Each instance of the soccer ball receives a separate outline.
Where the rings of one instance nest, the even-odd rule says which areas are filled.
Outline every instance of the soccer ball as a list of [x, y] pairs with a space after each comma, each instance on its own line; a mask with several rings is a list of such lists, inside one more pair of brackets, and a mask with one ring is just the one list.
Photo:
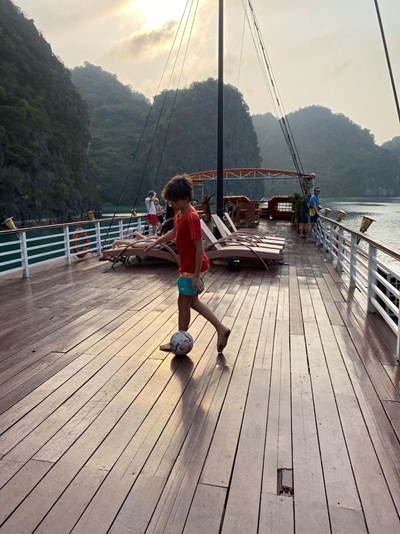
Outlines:
[[171, 338], [170, 343], [171, 347], [171, 351], [176, 355], [182, 356], [188, 354], [192, 350], [194, 342], [192, 337], [190, 333], [186, 331], [177, 331]]

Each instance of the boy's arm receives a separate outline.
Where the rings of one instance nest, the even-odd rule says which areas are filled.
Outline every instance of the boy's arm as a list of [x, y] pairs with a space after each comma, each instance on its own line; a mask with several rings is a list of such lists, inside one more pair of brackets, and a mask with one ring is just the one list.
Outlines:
[[173, 229], [157, 239], [153, 241], [149, 242], [145, 245], [144, 250], [147, 251], [159, 244], [160, 244], [174, 240], [176, 236], [176, 230], [175, 228]]
[[196, 249], [195, 254], [195, 270], [193, 278], [193, 286], [201, 293], [204, 289], [204, 285], [200, 277], [201, 266], [203, 261], [204, 250], [202, 238], [193, 240], [193, 243]]

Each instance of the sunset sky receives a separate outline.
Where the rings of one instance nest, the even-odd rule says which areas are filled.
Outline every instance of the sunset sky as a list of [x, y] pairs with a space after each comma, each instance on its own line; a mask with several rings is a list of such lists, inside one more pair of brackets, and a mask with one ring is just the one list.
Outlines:
[[[373, 0], [252, 0], [279, 92], [287, 113], [314, 104], [326, 106], [336, 113], [342, 113], [364, 128], [371, 130], [378, 144], [400, 135], [400, 129]], [[168, 54], [187, 0], [14, 0], [28, 18], [32, 19], [59, 58], [69, 67], [81, 65], [87, 61], [117, 75], [119, 80], [150, 98], [155, 96]], [[275, 112], [259, 67], [249, 29], [245, 26], [242, 60], [239, 62], [244, 22], [244, 0], [225, 0], [225, 81], [239, 87], [252, 113]], [[180, 86], [217, 76], [216, 50], [218, 0], [200, 0]], [[380, 0], [380, 7], [397, 88], [400, 92], [400, 0]], [[168, 70], [161, 88], [168, 83]], [[171, 88], [177, 87], [177, 80], [173, 78]]]

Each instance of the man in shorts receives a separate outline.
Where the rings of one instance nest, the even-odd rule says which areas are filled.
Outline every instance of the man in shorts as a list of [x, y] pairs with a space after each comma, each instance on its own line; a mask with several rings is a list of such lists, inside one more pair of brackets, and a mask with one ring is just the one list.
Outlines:
[[156, 197], [156, 192], [154, 191], [149, 191], [149, 192], [145, 200], [145, 202], [147, 213], [147, 217], [150, 225], [151, 225], [153, 232], [154, 236], [155, 234], [156, 236], [159, 223], [156, 212], [156, 207], [154, 201]]

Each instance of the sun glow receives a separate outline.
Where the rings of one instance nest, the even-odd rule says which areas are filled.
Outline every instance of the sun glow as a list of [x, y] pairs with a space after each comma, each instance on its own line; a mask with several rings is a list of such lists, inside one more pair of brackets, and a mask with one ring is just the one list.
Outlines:
[[131, 5], [132, 9], [140, 11], [144, 18], [146, 28], [151, 29], [160, 28], [170, 20], [176, 20], [180, 18], [186, 5], [186, 0], [133, 0]]

